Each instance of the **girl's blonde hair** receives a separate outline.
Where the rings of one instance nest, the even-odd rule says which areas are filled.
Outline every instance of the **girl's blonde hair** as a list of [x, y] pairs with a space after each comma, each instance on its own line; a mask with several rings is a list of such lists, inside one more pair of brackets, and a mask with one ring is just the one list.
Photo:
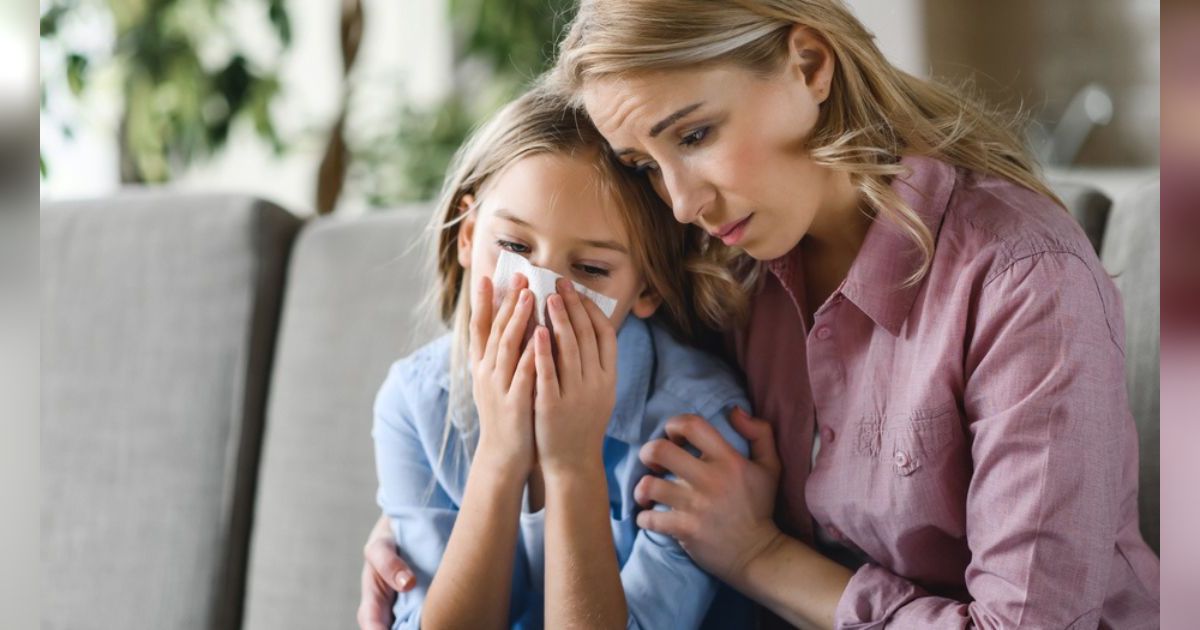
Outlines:
[[[1020, 137], [1015, 120], [1007, 124], [962, 91], [909, 75], [888, 62], [874, 43], [874, 37], [840, 0], [741, 0], [721, 2], [702, 0], [584, 0], [561, 46], [555, 72], [564, 89], [577, 95], [588, 80], [622, 74], [732, 63], [766, 77], [776, 72], [787, 55], [789, 33], [798, 24], [813, 30], [829, 45], [836, 63], [828, 99], [823, 104], [809, 144], [812, 159], [819, 165], [846, 173], [877, 215], [895, 222], [912, 238], [922, 254], [922, 263], [907, 280], [909, 284], [918, 282], [928, 270], [933, 255], [934, 237], [916, 213], [890, 186], [890, 179], [905, 172], [899, 161], [903, 154], [933, 156], [955, 166], [1004, 178], [1063, 204], [1040, 178], [1038, 166]], [[743, 258], [716, 244], [708, 251], [713, 260], [729, 263]], [[741, 277], [751, 287], [761, 267], [741, 260], [742, 268], [753, 270]]]
[[458, 241], [462, 220], [475, 209], [466, 207], [464, 196], [473, 195], [477, 204], [487, 195], [488, 183], [510, 165], [523, 158], [541, 154], [552, 154], [591, 160], [601, 194], [612, 200], [629, 236], [631, 259], [649, 288], [663, 300], [655, 316], [682, 340], [696, 343], [705, 342], [728, 321], [739, 318], [745, 305], [744, 294], [724, 269], [705, 259], [703, 250], [706, 240], [698, 229], [678, 224], [646, 180], [626, 170], [604, 148], [604, 140], [584, 113], [561, 94], [542, 82], [491, 117], [455, 154], [429, 227], [435, 233], [434, 266], [437, 279], [431, 298], [442, 321], [452, 329], [450, 397], [447, 431], [452, 424], [465, 434], [473, 432], [477, 423], [470, 411], [469, 365], [467, 359], [471, 280], [468, 271], [458, 263]]

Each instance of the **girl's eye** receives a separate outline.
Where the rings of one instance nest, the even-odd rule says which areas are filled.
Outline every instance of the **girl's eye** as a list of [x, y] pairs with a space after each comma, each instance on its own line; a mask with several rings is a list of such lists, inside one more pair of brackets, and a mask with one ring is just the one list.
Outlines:
[[504, 249], [517, 254], [524, 254], [529, 253], [530, 249], [526, 246], [522, 244], [501, 239], [496, 241], [498, 246]]
[[680, 145], [688, 147], [695, 146], [704, 140], [708, 134], [709, 130], [709, 127], [701, 127], [693, 130], [681, 137], [680, 141]]
[[578, 269], [587, 275], [593, 277], [608, 277], [610, 273], [609, 270], [603, 268], [590, 265], [581, 264], [576, 266]]

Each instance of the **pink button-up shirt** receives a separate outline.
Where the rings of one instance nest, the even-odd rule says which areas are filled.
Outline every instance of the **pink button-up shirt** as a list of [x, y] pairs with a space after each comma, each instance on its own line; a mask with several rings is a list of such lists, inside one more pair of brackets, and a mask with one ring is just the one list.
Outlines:
[[[857, 569], [837, 607], [838, 628], [1013, 628], [1149, 628], [1158, 626], [1158, 560], [1139, 534], [1137, 507], [1137, 438], [1126, 398], [1122, 306], [1117, 292], [1085, 236], [1067, 212], [1048, 199], [1003, 180], [967, 172], [930, 158], [904, 158], [911, 173], [892, 184], [936, 236], [931, 271], [916, 286], [902, 286], [920, 260], [914, 244], [890, 223], [874, 222], [844, 282], [815, 314], [811, 331], [805, 324], [805, 291], [799, 248], [767, 265], [770, 272], [754, 300], [750, 324], [738, 341], [738, 353], [758, 415], [772, 421], [783, 466], [777, 518], [786, 532], [812, 542], [814, 522], [836, 541], [871, 560]], [[815, 430], [822, 442], [814, 464], [810, 463]]]

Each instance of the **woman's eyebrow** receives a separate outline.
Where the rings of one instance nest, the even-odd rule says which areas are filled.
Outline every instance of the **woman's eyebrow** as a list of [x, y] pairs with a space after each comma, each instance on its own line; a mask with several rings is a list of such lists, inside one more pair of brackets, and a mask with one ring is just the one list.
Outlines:
[[705, 102], [698, 102], [684, 107], [680, 109], [656, 123], [650, 130], [649, 135], [651, 138], [655, 137], [680, 119], [703, 105]]

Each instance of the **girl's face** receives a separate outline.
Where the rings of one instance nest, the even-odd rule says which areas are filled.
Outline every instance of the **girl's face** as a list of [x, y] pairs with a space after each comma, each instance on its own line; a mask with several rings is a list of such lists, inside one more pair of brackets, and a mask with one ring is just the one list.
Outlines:
[[849, 178], [814, 164], [805, 146], [818, 120], [819, 107], [828, 97], [834, 62], [829, 47], [809, 31], [797, 26], [790, 35], [788, 56], [770, 78], [728, 64], [597, 79], [584, 86], [583, 95], [587, 112], [623, 163], [645, 173], [681, 223], [695, 223], [728, 245], [739, 247], [758, 260], [770, 260], [789, 252], [809, 230], [820, 224], [823, 210], [844, 204]]
[[515, 161], [488, 181], [478, 199], [466, 195], [463, 203], [475, 207], [464, 219], [458, 237], [458, 258], [460, 265], [492, 278], [501, 249], [524, 256], [535, 266], [544, 267], [616, 300], [617, 305], [610, 319], [616, 329], [630, 312], [641, 318], [651, 317], [661, 301], [647, 286], [631, 255], [632, 247], [614, 198], [604, 193], [599, 184], [594, 155], [572, 157], [550, 154], [538, 154]]

